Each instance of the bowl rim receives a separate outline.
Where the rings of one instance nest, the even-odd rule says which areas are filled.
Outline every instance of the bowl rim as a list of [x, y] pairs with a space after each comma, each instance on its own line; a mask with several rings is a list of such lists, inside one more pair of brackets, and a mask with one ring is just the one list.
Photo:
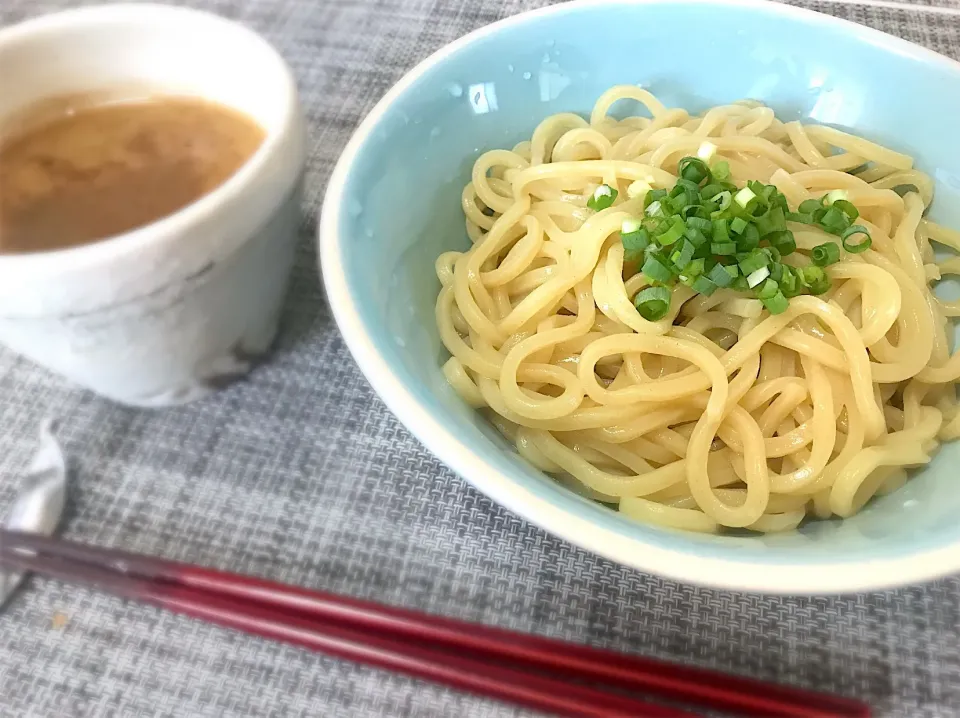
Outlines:
[[659, 547], [600, 525], [517, 484], [509, 476], [487, 465], [462, 439], [422, 406], [379, 353], [360, 313], [342, 265], [341, 217], [346, 211], [345, 187], [358, 154], [395, 102], [430, 69], [473, 43], [507, 28], [534, 22], [538, 19], [598, 7], [677, 4], [723, 6], [759, 10], [790, 19], [800, 19], [837, 27], [883, 49], [960, 73], [960, 63], [898, 37], [844, 19], [785, 4], [763, 0], [637, 0], [574, 0], [566, 3], [523, 12], [481, 27], [443, 46], [405, 73], [362, 120], [344, 149], [330, 177], [318, 220], [318, 260], [328, 303], [347, 346], [368, 381], [396, 417], [432, 453], [467, 482], [500, 505], [551, 534], [620, 565], [678, 581], [711, 588], [775, 594], [822, 595], [888, 589], [932, 580], [960, 570], [960, 540], [937, 548], [891, 558], [855, 562], [783, 564], [700, 556], [688, 551]]
[[[245, 44], [247, 53], [257, 52], [263, 61], [258, 63], [280, 89], [279, 119], [275, 128], [261, 127], [265, 135], [260, 145], [222, 184], [170, 214], [129, 230], [86, 244], [53, 250], [0, 255], [0, 278], [32, 274], [56, 276], [79, 269], [95, 269], [118, 258], [129, 258], [149, 249], [168, 246], [188, 227], [200, 224], [220, 212], [227, 203], [234, 202], [261, 179], [271, 160], [283, 152], [284, 145], [298, 129], [299, 99], [295, 78], [287, 62], [270, 41], [247, 26], [230, 18], [203, 9], [152, 2], [129, 2], [125, 1], [55, 10], [0, 28], [0, 45], [47, 44], [63, 34], [69, 34], [93, 27], [98, 28], [119, 25], [125, 30], [132, 26], [148, 26], [153, 21], [153, 33], [161, 34], [169, 33], [174, 22], [201, 27], [209, 32], [211, 44], [224, 35], [237, 38]], [[194, 96], [202, 100], [210, 100], [205, 92]], [[260, 124], [243, 112], [243, 116]]]

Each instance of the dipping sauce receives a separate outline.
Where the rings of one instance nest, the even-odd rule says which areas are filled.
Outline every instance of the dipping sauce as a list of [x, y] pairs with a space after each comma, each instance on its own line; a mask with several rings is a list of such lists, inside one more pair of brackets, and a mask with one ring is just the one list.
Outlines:
[[257, 123], [237, 110], [198, 98], [161, 96], [93, 105], [79, 97], [76, 102], [62, 102], [60, 114], [32, 124], [28, 119], [8, 138], [0, 141], [0, 253], [21, 253], [54, 250], [86, 244], [127, 232], [172, 214], [220, 186], [261, 146], [266, 133]]

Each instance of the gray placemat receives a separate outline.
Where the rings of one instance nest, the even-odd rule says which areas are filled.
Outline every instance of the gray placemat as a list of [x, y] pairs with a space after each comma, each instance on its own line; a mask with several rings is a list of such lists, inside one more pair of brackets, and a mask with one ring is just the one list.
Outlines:
[[[624, 569], [557, 540], [491, 503], [429, 456], [383, 407], [352, 362], [326, 308], [315, 272], [314, 221], [306, 224], [277, 354], [247, 382], [203, 403], [177, 410], [148, 412], [119, 408], [69, 386], [8, 353], [0, 353], [0, 477], [15, 477], [31, 459], [38, 421], [51, 413], [62, 418], [62, 438], [75, 467], [68, 536], [544, 634], [838, 692], [870, 700], [880, 716], [950, 716], [960, 714], [960, 579], [892, 592], [841, 598], [783, 599], [697, 589]], [[0, 618], [0, 716], [47, 718], [59, 716], [357, 716], [520, 716], [512, 708], [238, 634], [82, 589], [36, 579]], [[313, 217], [336, 158], [360, 118], [414, 62], [467, 31], [540, 3], [521, 0], [316, 0], [200, 0], [196, 5], [241, 20], [267, 35], [285, 55], [298, 75], [312, 131], [305, 212]], [[882, 29], [960, 59], [960, 0], [926, 0], [921, 7], [877, 0], [868, 3], [804, 0], [800, 4]], [[61, 0], [0, 0], [0, 24], [74, 3]], [[0, 485], [0, 512], [10, 504], [14, 486], [5, 478]]]

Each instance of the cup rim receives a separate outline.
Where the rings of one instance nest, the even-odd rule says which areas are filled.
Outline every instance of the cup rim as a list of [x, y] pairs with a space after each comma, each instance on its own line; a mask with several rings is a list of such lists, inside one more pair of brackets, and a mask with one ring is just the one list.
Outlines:
[[[445, 45], [409, 70], [368, 113], [347, 143], [330, 177], [320, 212], [317, 231], [318, 259], [329, 306], [353, 357], [383, 402], [427, 449], [463, 479], [510, 512], [579, 547], [624, 566], [688, 584], [717, 589], [746, 591], [772, 595], [827, 595], [887, 589], [938, 578], [960, 569], [960, 542], [954, 542], [902, 556], [860, 562], [825, 560], [821, 563], [779, 564], [725, 557], [700, 556], [688, 550], [658, 546], [598, 524], [560, 502], [530, 491], [480, 458], [475, 448], [444, 424], [441, 417], [426, 408], [384, 358], [360, 309], [361, 300], [351, 287], [343, 267], [344, 221], [347, 201], [346, 188], [358, 155], [396, 102], [432, 68], [488, 36], [547, 17], [623, 5], [662, 5], [675, 0], [575, 0], [513, 15], [480, 28]], [[794, 6], [758, 0], [683, 0], [684, 5], [745, 8], [841, 29], [869, 43], [889, 47], [891, 51], [960, 73], [960, 63], [922, 46], [857, 23]]]
[[14, 40], [27, 39], [32, 35], [118, 19], [139, 22], [149, 21], [150, 16], [176, 17], [185, 22], [202, 23], [222, 31], [238, 35], [264, 55], [274, 68], [284, 105], [278, 129], [266, 130], [264, 140], [254, 153], [222, 184], [171, 214], [126, 232], [77, 246], [54, 250], [0, 255], [0, 272], [31, 273], [41, 274], [58, 271], [67, 266], [75, 270], [97, 265], [121, 255], [139, 252], [177, 236], [185, 228], [202, 223], [216, 213], [225, 202], [235, 197], [254, 180], [289, 135], [297, 116], [297, 84], [289, 66], [273, 45], [257, 32], [231, 19], [203, 10], [148, 2], [144, 3], [119, 3], [68, 9], [34, 17], [5, 28], [0, 28], [0, 47]]

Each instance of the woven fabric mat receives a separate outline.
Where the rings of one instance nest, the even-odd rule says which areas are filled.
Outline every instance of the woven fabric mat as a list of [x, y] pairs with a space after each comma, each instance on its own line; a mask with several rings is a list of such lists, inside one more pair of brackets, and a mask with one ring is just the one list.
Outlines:
[[[124, 409], [77, 390], [11, 354], [0, 351], [0, 513], [13, 501], [15, 478], [31, 458], [41, 417], [56, 414], [74, 470], [67, 535], [94, 543], [146, 552], [513, 628], [847, 694], [869, 700], [880, 716], [960, 716], [960, 578], [893, 592], [839, 598], [785, 599], [699, 589], [621, 568], [550, 536], [498, 507], [439, 464], [390, 415], [359, 373], [333, 324], [316, 277], [312, 219], [306, 222], [278, 351], [252, 378], [215, 398], [186, 408], [157, 412]], [[528, 714], [509, 707], [221, 629], [79, 588], [34, 579], [0, 617], [0, 716], [23, 718], [138, 716], [508, 717]], [[242, 21], [265, 34], [287, 57], [299, 79], [312, 131], [305, 213], [313, 218], [335, 160], [361, 117], [419, 59], [472, 29], [539, 4], [536, 0], [200, 0], [194, 4]], [[801, 4], [890, 32], [960, 59], [960, 0], [927, 0], [922, 4], [802, 0]], [[0, 25], [70, 4], [64, 0], [0, 0]]]

